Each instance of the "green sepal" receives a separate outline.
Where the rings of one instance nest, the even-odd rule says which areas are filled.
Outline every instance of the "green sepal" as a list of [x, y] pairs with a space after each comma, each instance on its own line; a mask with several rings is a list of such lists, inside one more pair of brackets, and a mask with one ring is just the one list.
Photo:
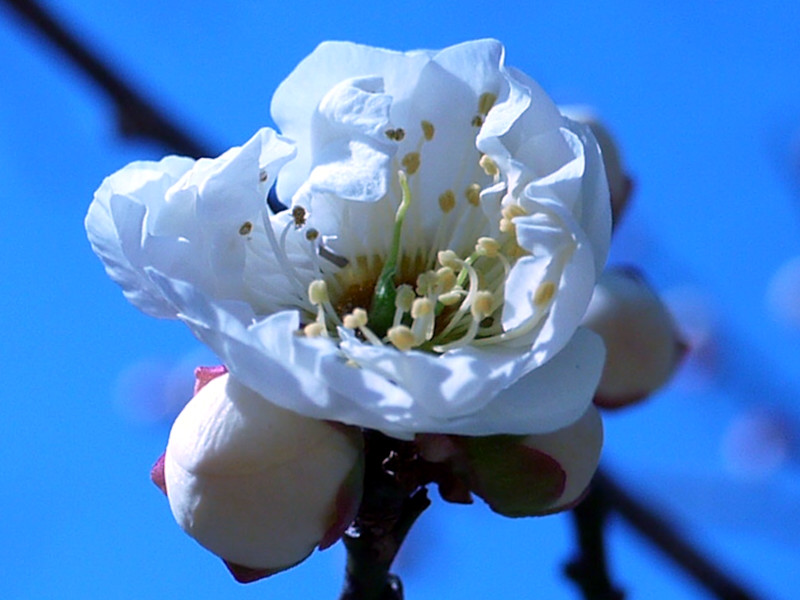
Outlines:
[[499, 435], [493, 436], [462, 438], [467, 460], [468, 475], [471, 490], [485, 501], [494, 512], [509, 517], [519, 517], [546, 514], [563, 493], [566, 483], [566, 473], [555, 459], [547, 454], [522, 443], [524, 436]]

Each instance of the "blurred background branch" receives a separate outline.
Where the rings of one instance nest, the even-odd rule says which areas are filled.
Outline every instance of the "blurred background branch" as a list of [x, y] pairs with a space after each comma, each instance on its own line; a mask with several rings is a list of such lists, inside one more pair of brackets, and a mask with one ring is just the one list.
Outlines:
[[145, 97], [130, 86], [92, 51], [53, 17], [42, 5], [34, 0], [4, 0], [24, 21], [65, 54], [84, 75], [88, 76], [113, 102], [116, 111], [117, 129], [122, 136], [129, 138], [143, 138], [160, 143], [170, 152], [197, 158], [212, 155], [208, 147], [195, 137], [183, 129]]

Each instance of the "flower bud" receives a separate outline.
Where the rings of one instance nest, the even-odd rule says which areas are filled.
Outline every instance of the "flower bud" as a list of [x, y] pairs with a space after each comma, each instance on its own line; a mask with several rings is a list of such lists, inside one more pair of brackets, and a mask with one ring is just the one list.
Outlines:
[[482, 498], [495, 513], [510, 517], [537, 516], [565, 510], [575, 505], [587, 488], [598, 465], [603, 438], [602, 422], [597, 409], [590, 405], [585, 414], [571, 425], [549, 433], [524, 436], [498, 435], [494, 436], [470, 437], [432, 435], [418, 436], [417, 441], [421, 453], [426, 460], [451, 466], [449, 471], [440, 469], [439, 485], [443, 498], [452, 502], [469, 502], [469, 491]]
[[602, 336], [607, 352], [605, 365], [595, 397], [595, 403], [601, 407], [612, 408], [624, 406], [645, 398], [665, 383], [673, 373], [686, 350], [686, 346], [679, 336], [676, 326], [667, 308], [639, 274], [629, 269], [614, 269], [605, 271], [596, 285], [590, 305], [584, 318], [584, 325]]
[[[363, 468], [361, 437], [349, 428], [332, 426], [326, 422], [301, 416], [278, 407], [225, 374], [206, 383], [178, 416], [171, 431], [164, 461], [164, 477], [171, 510], [179, 525], [202, 545], [225, 560], [239, 581], [250, 580], [286, 569], [305, 559], [316, 546], [327, 547], [337, 540], [356, 515], [361, 496]], [[256, 571], [262, 575], [250, 577]]]

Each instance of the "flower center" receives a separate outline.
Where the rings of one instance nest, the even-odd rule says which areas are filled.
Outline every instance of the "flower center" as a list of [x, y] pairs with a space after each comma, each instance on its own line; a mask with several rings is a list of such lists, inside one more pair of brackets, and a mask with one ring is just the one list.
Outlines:
[[[472, 343], [489, 343], [510, 337], [503, 330], [501, 320], [505, 282], [513, 263], [523, 252], [516, 242], [512, 218], [526, 213], [517, 206], [504, 209], [499, 226], [499, 238], [484, 236], [478, 238], [469, 254], [460, 256], [454, 249], [439, 250], [432, 268], [422, 252], [405, 254], [401, 244], [402, 232], [408, 209], [413, 200], [406, 172], [398, 171], [402, 199], [396, 212], [389, 251], [383, 262], [362, 260], [348, 265], [337, 274], [337, 290], [343, 291], [334, 298], [330, 298], [327, 281], [316, 278], [308, 287], [308, 299], [317, 311], [316, 319], [305, 326], [303, 331], [306, 336], [333, 336], [336, 324], [356, 331], [360, 338], [376, 345], [391, 344], [401, 351], [412, 349], [440, 353]], [[451, 192], [440, 197], [440, 207], [446, 214], [456, 199]], [[543, 304], [549, 303], [554, 287], [539, 293]], [[476, 183], [476, 189], [467, 189], [467, 197], [481, 193]]]
[[[506, 332], [502, 323], [506, 281], [517, 259], [529, 253], [518, 245], [514, 219], [529, 214], [519, 204], [509, 203], [502, 208], [499, 222], [489, 224], [481, 208], [483, 188], [495, 193], [502, 188], [502, 174], [498, 165], [487, 155], [477, 156], [473, 134], [464, 137], [473, 140], [466, 152], [456, 181], [471, 181], [464, 190], [461, 202], [452, 188], [438, 194], [439, 220], [421, 219], [422, 210], [435, 210], [436, 203], [426, 198], [422, 207], [414, 196], [426, 193], [418, 188], [422, 146], [436, 137], [436, 129], [430, 121], [421, 121], [416, 148], [396, 157], [400, 200], [395, 213], [387, 250], [368, 255], [338, 256], [326, 247], [315, 228], [306, 229], [305, 238], [311, 242], [310, 254], [317, 277], [309, 284], [300, 283], [303, 279], [287, 261], [280, 261], [306, 316], [301, 333], [310, 337], [338, 337], [338, 327], [354, 330], [360, 339], [376, 345], [390, 344], [403, 352], [413, 349], [440, 354], [469, 344], [484, 345], [508, 340], [530, 333], [546, 315], [558, 288], [553, 281], [541, 281], [530, 297], [534, 309], [531, 317]], [[305, 209], [296, 206], [281, 235], [269, 237], [274, 250], [283, 258], [287, 232], [307, 226]], [[497, 97], [487, 92], [478, 99], [478, 115], [465, 125], [472, 131], [480, 127]], [[398, 143], [414, 144], [404, 129], [386, 130], [387, 138]], [[436, 231], [422, 231], [420, 222], [439, 222]], [[415, 177], [413, 186], [409, 185], [409, 177]]]

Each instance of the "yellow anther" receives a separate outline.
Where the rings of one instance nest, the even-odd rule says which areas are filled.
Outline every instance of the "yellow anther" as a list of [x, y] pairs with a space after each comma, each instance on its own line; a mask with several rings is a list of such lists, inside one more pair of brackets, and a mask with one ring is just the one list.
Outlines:
[[401, 162], [407, 174], [411, 175], [415, 174], [418, 170], [420, 166], [420, 156], [418, 152], [410, 152], [402, 158]]
[[481, 319], [492, 313], [493, 295], [490, 291], [482, 290], [477, 292], [473, 301], [471, 308], [471, 312], [474, 318]]
[[489, 156], [484, 154], [480, 157], [479, 164], [486, 174], [493, 177], [499, 174], [499, 169], [495, 161]]
[[402, 284], [396, 289], [395, 307], [405, 312], [410, 312], [412, 304], [416, 296], [412, 287], [407, 284]]
[[472, 183], [466, 188], [465, 192], [465, 196], [469, 203], [474, 206], [480, 206], [480, 195], [481, 189], [480, 185], [476, 183]]
[[455, 289], [451, 291], [444, 294], [439, 295], [437, 300], [444, 306], [450, 306], [457, 303], [461, 301], [464, 295], [464, 291], [460, 289]]
[[533, 301], [536, 306], [541, 306], [549, 302], [554, 297], [556, 290], [556, 284], [550, 281], [548, 281], [540, 284], [535, 292]]
[[434, 137], [435, 129], [433, 124], [430, 121], [424, 120], [421, 123], [421, 127], [426, 141], [430, 141]]
[[522, 206], [515, 204], [510, 204], [502, 207], [501, 213], [503, 217], [510, 220], [516, 217], [523, 216], [527, 215], [528, 213]]
[[266, 170], [262, 169], [259, 173], [259, 180], [262, 184], [268, 180], [268, 173]]
[[484, 121], [482, 116], [480, 115], [475, 115], [471, 121], [471, 125], [475, 127], [480, 127], [482, 126]]
[[303, 327], [303, 332], [306, 337], [320, 337], [325, 331], [324, 325], [318, 322], [312, 322]]
[[492, 258], [498, 256], [500, 249], [500, 245], [498, 241], [490, 237], [480, 237], [475, 246], [476, 252], [480, 255]]
[[449, 249], [447, 250], [439, 251], [437, 254], [437, 260], [442, 266], [451, 268], [455, 272], [459, 271], [463, 268], [464, 262], [454, 251]]
[[406, 351], [414, 347], [416, 341], [413, 333], [410, 328], [404, 325], [399, 325], [391, 328], [387, 331], [388, 340], [399, 350]]
[[251, 222], [249, 221], [244, 222], [239, 229], [239, 234], [243, 236], [248, 235], [252, 230], [253, 226]]
[[308, 291], [309, 302], [314, 305], [320, 305], [329, 302], [329, 298], [326, 281], [318, 279], [313, 281], [309, 284]]
[[353, 312], [344, 316], [343, 321], [344, 328], [355, 329], [365, 326], [368, 321], [368, 313], [362, 308], [355, 308]]
[[442, 267], [436, 271], [437, 281], [437, 287], [440, 293], [445, 293], [450, 291], [455, 286], [457, 279], [456, 275], [453, 269], [449, 267]]
[[411, 314], [412, 318], [416, 319], [427, 316], [433, 313], [435, 306], [433, 302], [427, 298], [418, 298], [414, 300], [411, 309]]
[[502, 208], [502, 217], [499, 224], [499, 228], [501, 232], [506, 233], [513, 232], [515, 228], [513, 221], [513, 218], [528, 215], [527, 211], [522, 207], [516, 204], [511, 204]]
[[399, 142], [403, 140], [405, 136], [405, 132], [401, 127], [396, 129], [390, 129], [385, 131], [385, 135], [391, 140]]
[[439, 205], [442, 211], [446, 214], [450, 212], [455, 208], [456, 204], [456, 198], [454, 193], [452, 190], [448, 189], [439, 196]]
[[305, 225], [307, 216], [306, 210], [301, 206], [295, 206], [291, 212], [295, 227], [299, 229], [300, 228]]
[[314, 228], [310, 228], [306, 231], [305, 236], [308, 241], [315, 241], [319, 236], [319, 231]]
[[426, 295], [436, 283], [435, 273], [428, 271], [419, 274], [416, 281], [416, 293], [422, 296]]
[[478, 100], [478, 112], [483, 115], [487, 115], [497, 101], [497, 94], [493, 94], [492, 92], [483, 92]]

